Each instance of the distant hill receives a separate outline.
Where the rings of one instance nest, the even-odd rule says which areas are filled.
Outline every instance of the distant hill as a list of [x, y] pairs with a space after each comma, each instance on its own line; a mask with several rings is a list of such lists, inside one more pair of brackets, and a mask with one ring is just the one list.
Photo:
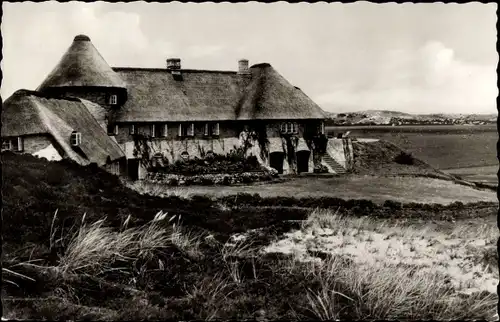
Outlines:
[[435, 114], [411, 114], [397, 111], [377, 110], [367, 110], [365, 111], [343, 113], [327, 113], [329, 117], [328, 125], [387, 125], [426, 124], [468, 124], [475, 125], [496, 123], [497, 114], [445, 114], [441, 113]]

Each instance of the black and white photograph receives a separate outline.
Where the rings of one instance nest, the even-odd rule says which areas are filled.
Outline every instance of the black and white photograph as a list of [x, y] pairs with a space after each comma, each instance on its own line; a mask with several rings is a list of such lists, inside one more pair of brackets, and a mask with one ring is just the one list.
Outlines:
[[499, 261], [498, 256], [498, 152], [497, 3], [466, 3], [278, 2], [204, 3], [160, 2], [19, 2], [2, 2], [1, 116], [2, 320], [181, 321], [226, 320], [242, 321], [357, 320], [498, 320]]

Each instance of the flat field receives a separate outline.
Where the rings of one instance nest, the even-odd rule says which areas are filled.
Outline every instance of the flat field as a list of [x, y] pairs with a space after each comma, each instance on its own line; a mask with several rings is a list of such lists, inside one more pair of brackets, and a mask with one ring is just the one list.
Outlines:
[[465, 180], [477, 182], [482, 182], [493, 183], [498, 184], [498, 180], [497, 173], [499, 169], [498, 165], [493, 166], [470, 167], [466, 168], [458, 168], [443, 170], [446, 173], [459, 176]]
[[465, 202], [490, 201], [496, 201], [496, 193], [490, 190], [481, 190], [447, 181], [433, 178], [415, 177], [390, 177], [368, 176], [352, 176], [344, 177], [299, 177], [281, 182], [273, 183], [231, 186], [204, 186], [168, 187], [155, 184], [149, 184], [137, 183], [135, 188], [145, 192], [153, 192], [157, 195], [178, 195], [182, 196], [203, 195], [217, 197], [243, 193], [258, 194], [263, 197], [320, 197], [324, 196], [348, 199], [368, 199], [382, 204], [385, 200], [395, 200], [402, 202], [434, 203], [447, 204], [457, 201]]
[[463, 126], [445, 126], [436, 125], [434, 126], [344, 126], [327, 127], [327, 133], [335, 133], [351, 131], [351, 137], [383, 139], [393, 143], [410, 152], [418, 158], [441, 170], [459, 168], [480, 167], [498, 165], [496, 146], [498, 139], [498, 133], [495, 125]]

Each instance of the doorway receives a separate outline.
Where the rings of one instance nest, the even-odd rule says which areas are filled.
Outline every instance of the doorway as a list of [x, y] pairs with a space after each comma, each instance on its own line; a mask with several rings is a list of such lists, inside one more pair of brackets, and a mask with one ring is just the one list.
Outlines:
[[279, 174], [283, 174], [283, 170], [284, 154], [283, 152], [271, 152], [269, 156], [270, 167], [271, 167], [277, 170]]
[[310, 151], [302, 150], [296, 152], [297, 162], [297, 173], [308, 172], [309, 172], [309, 163]]
[[140, 164], [139, 159], [128, 159], [127, 165], [128, 173], [129, 178], [134, 181], [139, 179], [139, 166]]

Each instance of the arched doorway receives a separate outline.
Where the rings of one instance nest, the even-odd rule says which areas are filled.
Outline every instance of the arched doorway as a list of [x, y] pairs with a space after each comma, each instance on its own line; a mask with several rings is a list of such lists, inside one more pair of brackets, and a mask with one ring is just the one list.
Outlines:
[[283, 170], [284, 156], [285, 156], [284, 152], [277, 151], [269, 154], [269, 159], [270, 167], [271, 167], [277, 170], [279, 174], [283, 174]]
[[309, 165], [310, 151], [306, 150], [301, 150], [296, 152], [297, 166], [297, 173], [308, 172], [309, 172]]

